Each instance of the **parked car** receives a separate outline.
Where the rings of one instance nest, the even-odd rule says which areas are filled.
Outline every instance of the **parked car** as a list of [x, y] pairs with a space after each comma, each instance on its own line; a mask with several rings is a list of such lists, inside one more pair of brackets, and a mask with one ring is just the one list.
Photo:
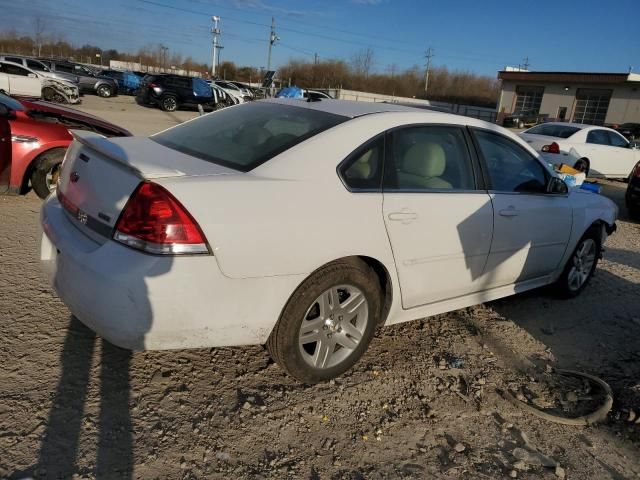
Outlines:
[[75, 84], [63, 80], [46, 77], [30, 69], [11, 62], [0, 61], [0, 93], [5, 93], [35, 97], [39, 98], [42, 97], [47, 100], [59, 103], [80, 103], [79, 90]]
[[173, 74], [146, 75], [142, 81], [136, 95], [136, 101], [142, 105], [153, 104], [158, 106], [163, 110], [171, 112], [177, 110], [182, 107], [194, 107], [201, 105], [207, 109], [215, 109], [215, 102], [211, 88], [207, 82], [199, 78], [182, 76]]
[[229, 81], [226, 83], [229, 83], [233, 85], [239, 89], [243, 96], [248, 97], [252, 99], [255, 98], [255, 93], [253, 88], [249, 85], [242, 82], [234, 81]]
[[116, 345], [135, 350], [265, 344], [273, 358], [289, 373], [306, 384], [330, 379], [347, 370], [362, 356], [379, 325], [396, 323], [453, 310], [549, 284], [564, 295], [575, 296], [585, 288], [596, 267], [604, 239], [615, 230], [617, 208], [610, 199], [584, 190], [570, 190], [524, 141], [499, 126], [471, 118], [380, 103], [275, 99], [245, 103], [202, 116], [147, 138], [108, 139], [80, 131], [63, 165], [57, 194], [46, 199], [41, 216], [43, 231], [41, 254], [61, 299], [82, 322]]
[[38, 60], [29, 57], [14, 55], [5, 55], [0, 57], [0, 61], [12, 62], [23, 66], [43, 76], [70, 82], [74, 84], [79, 84], [79, 80], [78, 76], [69, 73], [57, 72], [51, 72], [49, 68], [45, 64]]
[[10, 148], [9, 153], [0, 156], [0, 191], [7, 190], [12, 193], [25, 194], [31, 186], [40, 198], [45, 198], [56, 185], [60, 165], [68, 146], [73, 139], [68, 130], [85, 130], [108, 136], [118, 136], [131, 135], [128, 131], [91, 115], [43, 101], [0, 94], [0, 110], [5, 123], [10, 127], [11, 133], [9, 147], [3, 142], [0, 148]]
[[521, 110], [505, 116], [502, 123], [504, 127], [520, 128], [524, 128], [526, 126], [535, 125], [540, 122], [541, 116], [537, 111], [533, 110]]
[[626, 205], [632, 217], [640, 219], [640, 161], [635, 166], [630, 175], [628, 180], [628, 184], [625, 197]]
[[618, 132], [626, 138], [631, 141], [636, 140], [640, 140], [640, 123], [625, 123], [613, 128]]
[[106, 98], [117, 95], [118, 86], [116, 81], [106, 76], [99, 76], [94, 72], [83, 65], [61, 60], [40, 58], [39, 60], [43, 63], [53, 72], [59, 73], [59, 72], [72, 74], [78, 77], [80, 92], [95, 94], [101, 97]]
[[586, 173], [587, 176], [596, 177], [621, 178], [626, 179], [633, 167], [640, 159], [640, 151], [619, 133], [612, 129], [604, 127], [562, 122], [551, 122], [532, 127], [519, 135], [537, 151], [541, 153], [544, 159], [549, 163], [557, 165], [564, 163]]
[[244, 103], [245, 101], [249, 101], [254, 98], [250, 95], [246, 94], [237, 86], [234, 83], [222, 80], [213, 80], [210, 84], [214, 85], [223, 90], [232, 97], [236, 104]]
[[129, 71], [105, 70], [98, 71], [98, 76], [108, 77], [117, 82], [119, 94], [130, 95], [135, 95], [140, 86], [141, 81], [143, 77]]
[[303, 98], [311, 99], [312, 101], [315, 100], [321, 100], [332, 99], [333, 97], [324, 92], [316, 90], [312, 90], [304, 89], [303, 94]]

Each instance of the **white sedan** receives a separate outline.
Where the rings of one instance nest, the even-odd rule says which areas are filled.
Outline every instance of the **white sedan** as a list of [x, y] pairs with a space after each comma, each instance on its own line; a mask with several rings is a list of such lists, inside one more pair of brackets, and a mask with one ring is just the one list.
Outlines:
[[52, 273], [57, 292], [75, 316], [110, 342], [129, 349], [158, 349], [266, 344], [273, 358], [290, 374], [308, 384], [333, 378], [351, 367], [364, 353], [378, 325], [387, 325], [458, 309], [549, 284], [565, 295], [578, 295], [595, 270], [606, 236], [614, 231], [617, 209], [611, 201], [595, 193], [568, 189], [525, 143], [503, 128], [471, 118], [380, 103], [277, 99], [246, 103], [203, 116], [147, 138], [107, 139], [89, 132], [77, 132], [63, 163], [58, 190], [44, 203], [41, 220], [43, 231], [41, 257]]
[[536, 150], [540, 152], [545, 161], [555, 165], [566, 164], [584, 172], [591, 177], [628, 178], [634, 166], [640, 159], [640, 151], [635, 144], [630, 142], [618, 132], [610, 128], [581, 124], [553, 122], [534, 126], [519, 135]]

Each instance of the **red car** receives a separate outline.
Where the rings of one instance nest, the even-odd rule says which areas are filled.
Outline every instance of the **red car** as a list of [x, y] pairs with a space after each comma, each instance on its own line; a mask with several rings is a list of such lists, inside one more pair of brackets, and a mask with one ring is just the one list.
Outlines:
[[24, 194], [31, 188], [42, 198], [46, 198], [56, 185], [59, 167], [64, 157], [66, 149], [73, 139], [69, 131], [75, 129], [92, 131], [108, 136], [131, 136], [130, 132], [124, 129], [93, 116], [79, 111], [36, 99], [15, 97], [0, 94], [0, 193]]

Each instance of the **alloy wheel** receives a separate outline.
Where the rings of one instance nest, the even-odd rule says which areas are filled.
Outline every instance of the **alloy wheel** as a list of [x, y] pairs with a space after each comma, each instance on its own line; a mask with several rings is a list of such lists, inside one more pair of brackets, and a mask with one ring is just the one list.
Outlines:
[[345, 361], [360, 344], [370, 318], [368, 300], [360, 289], [352, 285], [338, 285], [327, 289], [319, 296], [315, 300], [307, 310], [301, 324], [299, 332], [299, 350], [305, 362], [312, 367], [319, 369], [326, 369], [331, 368]]
[[568, 286], [571, 291], [577, 291], [585, 284], [589, 277], [594, 264], [596, 260], [596, 254], [597, 248], [596, 243], [592, 238], [587, 238], [580, 243], [576, 250], [572, 259], [572, 266], [568, 275]]

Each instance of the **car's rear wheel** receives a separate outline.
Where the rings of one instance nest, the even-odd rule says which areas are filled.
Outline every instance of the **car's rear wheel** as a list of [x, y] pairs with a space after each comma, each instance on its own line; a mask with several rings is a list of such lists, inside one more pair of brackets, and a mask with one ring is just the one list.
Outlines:
[[594, 274], [598, 261], [601, 255], [601, 231], [599, 226], [592, 226], [579, 241], [562, 274], [556, 284], [558, 291], [562, 296], [569, 297], [575, 297], [584, 289]]
[[108, 85], [100, 85], [97, 89], [96, 91], [97, 95], [103, 98], [108, 98], [112, 96], [113, 94], [113, 89]]
[[366, 351], [379, 322], [382, 293], [376, 274], [367, 264], [358, 260], [345, 260], [332, 263], [314, 272], [292, 295], [268, 340], [267, 347], [273, 359], [288, 373], [304, 383], [312, 384], [331, 379], [343, 373], [354, 365]]
[[176, 97], [172, 96], [166, 96], [161, 99], [160, 104], [161, 109], [168, 112], [173, 112], [177, 110], [178, 108], [178, 103]]
[[55, 188], [58, 180], [60, 167], [65, 154], [65, 148], [55, 148], [41, 154], [36, 161], [36, 163], [31, 175], [31, 185], [36, 194], [44, 200]]
[[584, 158], [580, 158], [574, 165], [574, 168], [580, 172], [581, 172], [585, 173], [588, 177], [590, 165], [588, 160]]

